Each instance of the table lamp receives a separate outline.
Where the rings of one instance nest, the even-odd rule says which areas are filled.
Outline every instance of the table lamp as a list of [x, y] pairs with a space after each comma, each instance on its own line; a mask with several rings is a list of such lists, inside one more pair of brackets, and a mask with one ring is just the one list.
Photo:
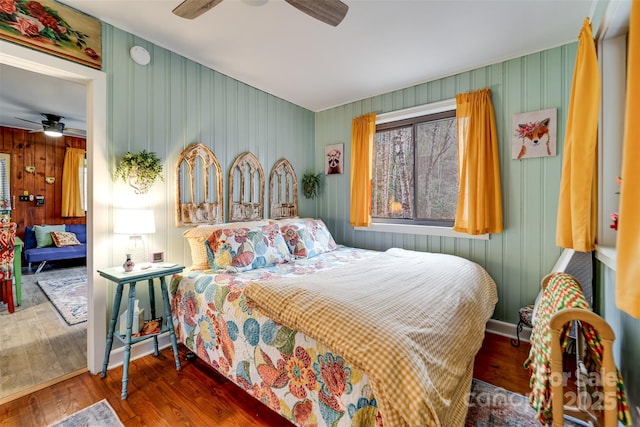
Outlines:
[[149, 261], [149, 255], [142, 235], [155, 233], [155, 222], [153, 209], [114, 209], [114, 225], [113, 232], [116, 234], [125, 234], [129, 235], [129, 240], [126, 249], [126, 254], [131, 254], [133, 261], [137, 264]]

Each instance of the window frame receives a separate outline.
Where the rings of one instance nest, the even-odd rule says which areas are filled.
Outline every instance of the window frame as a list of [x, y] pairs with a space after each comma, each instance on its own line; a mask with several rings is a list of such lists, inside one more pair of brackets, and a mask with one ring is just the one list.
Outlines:
[[[401, 120], [376, 124], [376, 133], [380, 131], [386, 131], [409, 127], [413, 128], [412, 135], [414, 140], [413, 157], [413, 171], [415, 176], [418, 152], [416, 144], [416, 127], [421, 124], [446, 119], [455, 119], [455, 107], [453, 109], [419, 115], [412, 118], [405, 118]], [[417, 184], [414, 179], [413, 191], [414, 209], [414, 219], [374, 217], [372, 214], [372, 221], [379, 223], [404, 224], [407, 225], [422, 225], [453, 228], [455, 218], [448, 220], [426, 219], [420, 219], [417, 214], [418, 208], [417, 204], [418, 196]]]
[[[409, 224], [394, 222], [392, 223], [385, 219], [373, 218], [370, 227], [354, 227], [355, 230], [360, 231], [388, 232], [402, 234], [425, 235], [447, 237], [454, 237], [481, 240], [489, 240], [490, 234], [472, 235], [459, 232], [453, 230], [452, 226], [428, 225], [413, 223]], [[431, 115], [456, 109], [456, 100], [454, 98], [445, 100], [381, 114], [376, 116], [376, 128], [380, 125], [410, 119], [421, 116]]]

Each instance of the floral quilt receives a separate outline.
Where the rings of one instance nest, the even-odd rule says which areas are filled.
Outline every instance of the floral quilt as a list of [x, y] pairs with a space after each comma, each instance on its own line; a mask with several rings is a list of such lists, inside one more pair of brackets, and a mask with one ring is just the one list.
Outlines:
[[269, 282], [283, 278], [310, 274], [376, 256], [380, 252], [340, 246], [335, 250], [313, 257], [237, 273], [222, 273], [194, 271], [175, 277], [171, 285], [173, 319], [178, 339], [207, 363], [250, 394], [293, 423], [299, 426], [382, 426], [381, 417], [367, 377], [362, 371], [320, 343], [303, 334], [276, 323], [248, 305], [242, 289], [251, 281]]

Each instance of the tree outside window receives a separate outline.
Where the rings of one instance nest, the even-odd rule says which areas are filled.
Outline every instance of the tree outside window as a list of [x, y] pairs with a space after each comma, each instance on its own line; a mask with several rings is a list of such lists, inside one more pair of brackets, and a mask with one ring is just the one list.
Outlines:
[[372, 215], [375, 222], [385, 222], [427, 225], [453, 226], [458, 192], [456, 130], [455, 110], [443, 112], [377, 125], [374, 149], [373, 192]]

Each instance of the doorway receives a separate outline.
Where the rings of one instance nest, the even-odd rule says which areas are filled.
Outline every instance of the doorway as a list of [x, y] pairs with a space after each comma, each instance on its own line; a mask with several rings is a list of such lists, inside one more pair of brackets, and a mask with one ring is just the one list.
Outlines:
[[109, 180], [103, 178], [110, 175], [107, 168], [106, 115], [107, 92], [106, 87], [106, 74], [97, 70], [0, 40], [0, 63], [62, 79], [80, 83], [86, 85], [87, 105], [87, 145], [88, 181], [89, 192], [88, 198], [87, 233], [87, 275], [88, 297], [87, 342], [87, 366], [90, 372], [94, 374], [100, 371], [105, 349], [106, 323], [106, 290], [104, 286], [93, 286], [98, 280], [97, 269], [107, 267], [110, 262], [110, 242], [108, 238], [108, 218], [111, 202]]

